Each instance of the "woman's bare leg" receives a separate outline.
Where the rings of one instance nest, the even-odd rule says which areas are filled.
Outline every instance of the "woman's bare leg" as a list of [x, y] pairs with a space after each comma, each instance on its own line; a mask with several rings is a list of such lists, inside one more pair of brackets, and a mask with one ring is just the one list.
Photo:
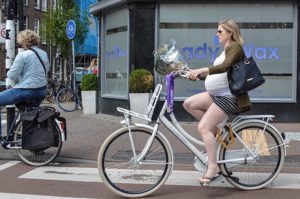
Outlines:
[[200, 93], [192, 96], [188, 98], [184, 101], [183, 106], [187, 112], [188, 112], [199, 121], [200, 121], [202, 117], [206, 111], [210, 106], [213, 102], [210, 95], [206, 92], [202, 93]]
[[[215, 130], [218, 124], [224, 120], [227, 116], [225, 112], [218, 106], [214, 103], [212, 103], [207, 110], [200, 121], [198, 125], [198, 131], [201, 135], [204, 143], [208, 157], [208, 169], [205, 175], [206, 178], [211, 178], [215, 176], [217, 174], [218, 170], [216, 152], [217, 147], [217, 143], [215, 135]], [[200, 179], [202, 182], [203, 180]]]

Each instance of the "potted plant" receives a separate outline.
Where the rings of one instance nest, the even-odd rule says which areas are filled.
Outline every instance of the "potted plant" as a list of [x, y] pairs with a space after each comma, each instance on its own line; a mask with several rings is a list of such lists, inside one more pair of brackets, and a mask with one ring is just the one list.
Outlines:
[[96, 114], [96, 91], [98, 87], [98, 78], [96, 75], [92, 74], [87, 74], [83, 76], [81, 82], [81, 92], [83, 108], [83, 114]]
[[[130, 94], [129, 92], [130, 105], [130, 109], [135, 112], [143, 114], [145, 113], [152, 94], [154, 83], [154, 78], [151, 72], [145, 69], [134, 69], [130, 75], [129, 80], [129, 86]], [[137, 118], [132, 118], [134, 122], [143, 123], [147, 123], [147, 121]]]

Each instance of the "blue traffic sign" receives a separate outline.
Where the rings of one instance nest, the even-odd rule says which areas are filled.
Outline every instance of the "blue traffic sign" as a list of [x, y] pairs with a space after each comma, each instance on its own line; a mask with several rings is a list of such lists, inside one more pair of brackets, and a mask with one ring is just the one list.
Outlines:
[[73, 39], [75, 37], [76, 31], [76, 24], [74, 20], [69, 20], [66, 26], [66, 32], [67, 36], [69, 39]]

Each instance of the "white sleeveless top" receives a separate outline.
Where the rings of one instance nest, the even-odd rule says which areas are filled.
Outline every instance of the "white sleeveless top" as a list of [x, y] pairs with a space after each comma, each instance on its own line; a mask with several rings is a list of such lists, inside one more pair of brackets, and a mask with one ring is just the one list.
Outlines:
[[[205, 80], [205, 87], [208, 93], [214, 96], [233, 96], [230, 91], [227, 77], [227, 72], [223, 72], [225, 73], [221, 73], [210, 75], [208, 75]], [[225, 59], [225, 51], [223, 51], [216, 59], [213, 64], [214, 66], [217, 65], [222, 64]]]

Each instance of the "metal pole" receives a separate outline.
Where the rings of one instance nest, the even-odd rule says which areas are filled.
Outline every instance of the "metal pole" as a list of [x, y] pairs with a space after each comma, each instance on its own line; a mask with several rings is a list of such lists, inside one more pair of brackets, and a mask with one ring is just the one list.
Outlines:
[[[15, 26], [14, 22], [15, 10], [14, 2], [11, 0], [7, 0], [6, 5], [7, 16], [6, 25], [6, 41], [5, 45], [6, 49], [6, 62], [5, 64], [6, 68], [6, 72], [11, 68], [13, 61], [15, 57]], [[8, 106], [7, 107], [7, 132], [9, 132], [15, 116], [15, 107], [12, 105]], [[9, 85], [13, 85], [14, 83], [10, 80], [7, 77], [6, 80]]]
[[[74, 39], [72, 39], [72, 54], [73, 62], [72, 73], [75, 69], [75, 50]], [[76, 72], [74, 72], [73, 75], [73, 87], [74, 91], [76, 87], [76, 79], [75, 81], [76, 76]]]

